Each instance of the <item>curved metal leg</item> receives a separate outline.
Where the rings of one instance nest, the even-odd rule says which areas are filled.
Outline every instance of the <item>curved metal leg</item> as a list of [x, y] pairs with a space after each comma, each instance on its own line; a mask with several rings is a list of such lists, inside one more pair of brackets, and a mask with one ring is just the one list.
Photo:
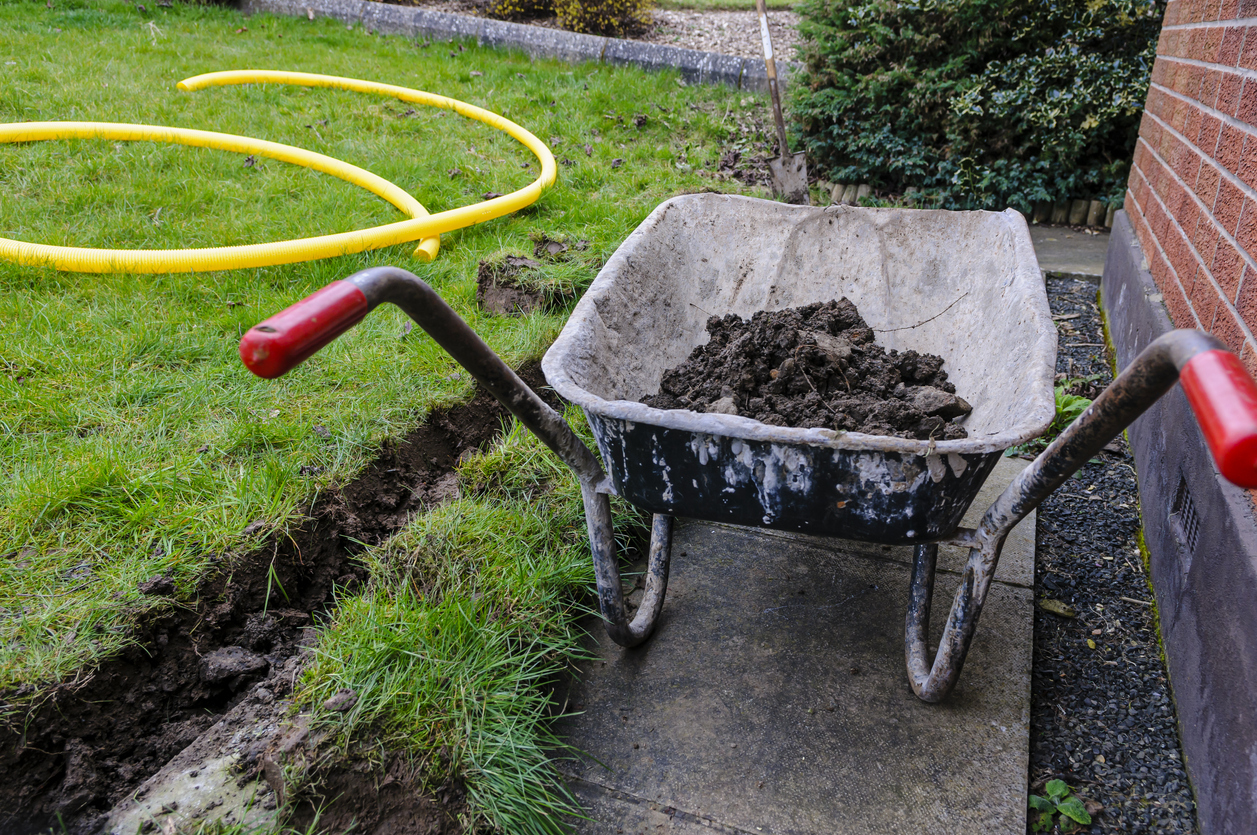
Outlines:
[[928, 640], [930, 613], [938, 544], [924, 544], [916, 546], [910, 586], [910, 595], [905, 628], [905, 651], [910, 683], [916, 695], [925, 702], [938, 703], [950, 693], [960, 674], [986, 598], [1004, 540], [1004, 536], [986, 538], [978, 533], [979, 544], [972, 547], [932, 664], [928, 662]]
[[597, 493], [593, 487], [582, 483], [585, 514], [593, 556], [600, 608], [608, 634], [616, 643], [627, 648], [637, 646], [650, 636], [665, 598], [669, 569], [673, 524], [673, 517], [656, 514], [653, 518], [645, 593], [641, 604], [632, 621], [628, 620], [616, 554], [609, 500], [605, 494]]
[[1143, 412], [1177, 381], [1179, 371], [1196, 357], [1220, 349], [1216, 339], [1200, 332], [1182, 330], [1164, 334], [1143, 350], [1069, 427], [1020, 473], [987, 510], [976, 530], [963, 532], [951, 542], [970, 546], [969, 557], [932, 665], [927, 665], [929, 615], [937, 548], [935, 544], [917, 545], [906, 624], [905, 649], [910, 682], [916, 695], [926, 702], [937, 702], [946, 697], [959, 677], [1007, 533], [1046, 497]]

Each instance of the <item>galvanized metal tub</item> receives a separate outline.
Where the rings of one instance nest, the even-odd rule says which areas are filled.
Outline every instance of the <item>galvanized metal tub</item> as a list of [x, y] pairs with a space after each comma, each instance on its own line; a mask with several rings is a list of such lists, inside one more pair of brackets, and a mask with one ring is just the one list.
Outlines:
[[[1018, 212], [953, 212], [845, 207], [809, 208], [735, 196], [706, 194], [678, 197], [659, 206], [608, 260], [542, 362], [547, 380], [562, 396], [582, 407], [593, 429], [614, 490], [638, 507], [653, 513], [893, 544], [929, 541], [952, 533], [1004, 449], [1039, 435], [1053, 419], [1056, 337], [1044, 286], [1024, 220]], [[853, 301], [885, 348], [939, 354], [958, 393], [972, 404], [967, 439], [932, 442], [827, 430], [778, 428], [738, 416], [655, 409], [636, 401], [659, 390], [661, 376], [709, 339], [704, 327], [709, 316], [785, 309], [845, 296]]]

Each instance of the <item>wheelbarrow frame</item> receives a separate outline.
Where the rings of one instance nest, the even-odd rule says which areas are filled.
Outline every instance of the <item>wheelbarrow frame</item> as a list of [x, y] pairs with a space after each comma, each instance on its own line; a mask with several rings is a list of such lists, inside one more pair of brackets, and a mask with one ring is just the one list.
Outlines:
[[[1178, 330], [1161, 336], [1140, 354], [1095, 401], [1008, 486], [985, 513], [976, 529], [958, 528], [916, 544], [905, 630], [905, 651], [910, 683], [918, 698], [934, 704], [947, 696], [959, 677], [1008, 533], [1039, 503], [1181, 379], [1224, 475], [1243, 486], [1257, 486], [1257, 390], [1236, 357], [1212, 336], [1193, 330]], [[243, 361], [260, 377], [278, 377], [344, 332], [384, 301], [396, 304], [573, 470], [579, 480], [595, 571], [600, 611], [610, 638], [624, 647], [634, 647], [650, 637], [666, 595], [674, 518], [670, 514], [654, 513], [643, 601], [630, 618], [619, 571], [609, 497], [614, 487], [598, 459], [555, 410], [546, 404], [425, 282], [405, 270], [378, 266], [333, 283], [247, 332], [239, 345]], [[929, 659], [928, 636], [938, 544], [969, 547], [969, 555], [934, 657]]]

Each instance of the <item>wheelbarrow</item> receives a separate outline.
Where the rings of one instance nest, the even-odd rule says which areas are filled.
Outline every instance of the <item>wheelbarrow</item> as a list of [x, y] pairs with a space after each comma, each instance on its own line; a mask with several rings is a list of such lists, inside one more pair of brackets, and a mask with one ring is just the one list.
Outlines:
[[[677, 198], [660, 205], [608, 260], [542, 362], [546, 378], [561, 396], [583, 408], [599, 447], [601, 462], [555, 411], [545, 404], [425, 282], [400, 268], [370, 268], [326, 287], [246, 332], [239, 346], [244, 363], [260, 377], [280, 376], [361, 320], [377, 305], [391, 301], [411, 317], [575, 472], [581, 485], [601, 613], [612, 640], [628, 648], [648, 639], [665, 600], [674, 516], [915, 547], [904, 644], [910, 685], [921, 700], [938, 703], [952, 690], [962, 669], [1007, 534], [1027, 514], [1180, 379], [1222, 474], [1240, 486], [1257, 487], [1257, 388], [1235, 356], [1202, 331], [1176, 330], [1156, 340], [991, 504], [976, 529], [959, 528], [960, 520], [1005, 449], [1042, 434], [1054, 417], [1055, 329], [1024, 219], [1015, 212], [952, 212], [844, 207], [808, 208], [711, 193]], [[886, 348], [943, 355], [950, 379], [974, 409], [964, 421], [968, 438], [935, 442], [827, 430], [776, 427], [735, 415], [655, 409], [636, 401], [657, 391], [662, 374], [704, 342], [707, 317], [789, 308], [845, 296], [852, 299]], [[615, 493], [653, 515], [644, 597], [631, 618], [622, 592], [608, 495]], [[928, 634], [938, 545], [967, 546], [969, 555], [933, 660], [929, 659]]]

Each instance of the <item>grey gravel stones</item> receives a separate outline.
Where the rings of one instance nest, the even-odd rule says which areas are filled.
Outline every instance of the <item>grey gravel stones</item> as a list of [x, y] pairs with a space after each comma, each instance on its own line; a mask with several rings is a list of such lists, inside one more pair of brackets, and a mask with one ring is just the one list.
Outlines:
[[[1174, 704], [1160, 650], [1151, 593], [1135, 540], [1139, 524], [1138, 496], [1132, 460], [1123, 442], [1115, 452], [1106, 450], [1048, 498], [1039, 509], [1035, 599], [1060, 600], [1077, 611], [1072, 620], [1036, 609], [1031, 712], [1031, 791], [1053, 776], [1064, 780], [1081, 795], [1104, 805], [1087, 833], [1196, 833], [1195, 807], [1180, 751]], [[1048, 291], [1053, 314], [1082, 314], [1061, 328], [1074, 331], [1061, 340], [1057, 371], [1072, 378], [1101, 373], [1107, 383], [1109, 370], [1103, 347], [1071, 347], [1072, 343], [1103, 343], [1094, 282], [1048, 277]]]

